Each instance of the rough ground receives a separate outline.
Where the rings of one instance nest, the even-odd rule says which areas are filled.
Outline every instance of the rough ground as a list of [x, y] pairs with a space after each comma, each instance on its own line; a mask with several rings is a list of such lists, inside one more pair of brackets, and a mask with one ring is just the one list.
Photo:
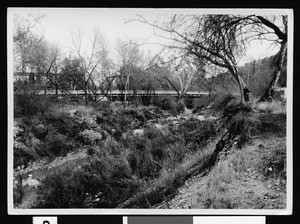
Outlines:
[[[163, 183], [156, 188], [151, 187], [148, 196], [152, 197], [150, 193], [155, 189], [159, 192], [165, 192], [161, 189], [174, 189], [169, 197], [159, 197], [162, 199], [146, 205], [155, 208], [214, 208], [229, 209], [233, 208], [244, 209], [282, 209], [286, 207], [286, 170], [280, 170], [272, 163], [274, 152], [281, 162], [285, 159], [286, 149], [285, 117], [281, 110], [278, 114], [256, 111], [261, 124], [257, 134], [244, 146], [240, 148], [235, 145], [226, 151], [221, 151], [216, 165], [203, 172], [199, 167], [193, 165], [198, 164], [197, 160], [204, 161], [205, 155], [198, 150], [201, 156], [187, 157], [187, 163], [193, 168], [190, 175], [183, 176], [187, 174], [184, 164], [178, 164], [177, 179], [182, 181], [177, 182], [167, 177], [173, 176], [167, 171], [156, 183]], [[106, 142], [117, 141], [128, 136], [138, 137], [144, 135], [144, 128], [152, 126], [166, 136], [172, 130], [177, 128], [180, 122], [191, 118], [199, 120], [213, 120], [217, 119], [209, 113], [200, 113], [194, 114], [187, 110], [177, 116], [151, 108], [128, 108], [124, 111], [118, 111], [116, 107], [106, 111], [101, 107], [97, 108], [89, 106], [67, 105], [56, 105], [52, 110], [50, 116], [53, 120], [52, 124], [42, 123], [42, 119], [38, 120], [26, 131], [20, 123], [16, 122], [15, 139], [16, 149], [22, 149], [25, 153], [30, 148], [41, 151], [43, 141], [52, 143], [49, 139], [56, 137], [62, 145], [68, 141], [76, 143], [73, 149], [69, 150], [67, 154], [56, 155], [50, 160], [42, 157], [34, 162], [30, 162], [25, 166], [15, 168], [15, 175], [23, 178], [14, 181], [17, 189], [23, 186], [25, 190], [25, 199], [18, 207], [28, 208], [34, 203], [36, 192], [35, 188], [43, 178], [49, 174], [54, 173], [59, 174], [66, 170], [74, 169], [81, 166], [94, 151], [107, 147], [109, 151], [112, 147]], [[211, 153], [214, 149], [218, 139], [212, 145], [207, 151]], [[16, 144], [25, 145], [25, 150]], [[158, 205], [164, 198], [169, 199]], [[56, 129], [51, 126], [56, 124]], [[56, 144], [54, 148], [60, 146]]]
[[[183, 187], [178, 190], [178, 194], [171, 200], [163, 203], [155, 208], [169, 208], [173, 209], [192, 208], [227, 208], [233, 208], [237, 207], [240, 209], [282, 209], [286, 207], [286, 181], [282, 178], [267, 178], [266, 174], [271, 171], [270, 167], [263, 167], [263, 159], [267, 157], [274, 148], [279, 147], [285, 147], [285, 137], [271, 135], [254, 139], [252, 143], [241, 149], [236, 149], [231, 152], [230, 151], [228, 156], [224, 156], [214, 168], [205, 176], [199, 175], [188, 180]], [[241, 152], [237, 150], [242, 150], [246, 158], [246, 169], [242, 171], [238, 171], [233, 174], [228, 174], [233, 176], [232, 180], [220, 183], [222, 191], [218, 192], [210, 192], [210, 196], [207, 192], [213, 183], [215, 176], [219, 173], [218, 169], [228, 162], [232, 157]], [[223, 198], [223, 202], [227, 197], [227, 196], [231, 198], [229, 202], [224, 202], [218, 205], [210, 205], [209, 199], [213, 200], [217, 198]]]

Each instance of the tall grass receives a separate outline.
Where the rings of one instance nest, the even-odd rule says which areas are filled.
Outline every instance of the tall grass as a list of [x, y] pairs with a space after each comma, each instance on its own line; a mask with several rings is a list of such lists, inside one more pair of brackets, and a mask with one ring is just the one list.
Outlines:
[[203, 208], [226, 209], [231, 209], [236, 208], [238, 204], [236, 199], [232, 198], [228, 193], [229, 185], [235, 177], [235, 172], [227, 162], [225, 162], [220, 165], [214, 169], [210, 175], [210, 178], [206, 186], [205, 190], [201, 191], [198, 195], [197, 202], [203, 206]]
[[277, 114], [281, 113], [285, 113], [286, 111], [285, 104], [283, 102], [279, 101], [274, 101], [270, 102], [266, 101], [267, 102], [261, 102], [253, 103], [252, 106], [253, 109], [259, 111], [259, 112], [270, 113]]

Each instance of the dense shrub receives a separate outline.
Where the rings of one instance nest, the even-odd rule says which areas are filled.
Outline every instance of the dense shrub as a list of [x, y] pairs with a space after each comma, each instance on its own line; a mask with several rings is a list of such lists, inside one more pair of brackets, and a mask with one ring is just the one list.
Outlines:
[[176, 108], [176, 113], [179, 114], [184, 112], [185, 110], [185, 103], [181, 101], [179, 101], [178, 103], [177, 101]]
[[42, 99], [41, 100], [42, 96], [31, 94], [15, 94], [14, 97], [14, 116], [17, 117], [32, 116], [38, 114], [44, 114], [49, 108], [50, 102], [47, 98]]
[[73, 149], [73, 145], [72, 144], [65, 135], [64, 135], [54, 132], [55, 133], [50, 133], [46, 136], [44, 144], [41, 147], [38, 152], [38, 154], [42, 157], [47, 157], [64, 156], [70, 151]]
[[113, 113], [113, 111], [111, 105], [111, 101], [93, 101], [89, 103], [91, 104], [90, 105], [94, 107], [95, 108], [97, 108], [95, 109], [104, 113], [104, 115], [109, 115]]
[[251, 139], [251, 137], [256, 130], [256, 128], [259, 124], [260, 122], [259, 120], [254, 114], [246, 112], [240, 112], [234, 116], [230, 121], [228, 128], [229, 133], [233, 135], [234, 136], [238, 136], [237, 144], [239, 148], [240, 147], [241, 147]]
[[72, 138], [77, 136], [80, 132], [86, 129], [88, 129], [88, 127], [87, 123], [79, 120], [70, 116], [68, 113], [60, 112], [54, 112], [50, 112], [45, 114], [45, 119], [48, 124], [53, 126], [59, 133], [62, 133], [67, 136]]
[[22, 144], [18, 142], [14, 142], [14, 160], [13, 158], [14, 168], [15, 168], [19, 166], [25, 165], [26, 166], [30, 161], [34, 161], [37, 157], [37, 151], [36, 153], [35, 149], [29, 148], [23, 144]]
[[190, 109], [194, 108], [195, 104], [194, 102], [194, 98], [191, 97], [187, 97], [184, 99], [185, 105], [188, 109]]
[[239, 103], [235, 97], [233, 95], [229, 94], [215, 94], [214, 97], [213, 103], [214, 101], [214, 103], [212, 108], [214, 112], [219, 113], [217, 112], [222, 112], [225, 108], [229, 108], [228, 106], [231, 105], [234, 107], [236, 107]]
[[49, 176], [42, 180], [41, 184], [38, 188], [37, 207], [40, 208], [83, 208], [85, 204], [86, 195], [85, 188], [83, 184], [85, 177], [82, 172], [77, 172], [67, 171], [62, 174], [54, 174]]
[[124, 132], [125, 132], [129, 129], [132, 129], [133, 119], [133, 118], [125, 113], [120, 112], [118, 113], [109, 115], [111, 116], [98, 115], [96, 118], [97, 123], [102, 126], [101, 127], [101, 128], [114, 137], [119, 140]]
[[130, 152], [127, 157], [127, 159], [133, 172], [141, 178], [143, 178], [148, 177], [153, 178], [158, 176], [161, 168], [161, 164], [157, 161], [154, 158], [148, 145], [150, 141], [143, 137], [137, 137], [132, 141], [131, 142], [129, 148], [130, 148]]
[[178, 128], [179, 132], [179, 133], [182, 137], [187, 145], [189, 145], [192, 150], [196, 150], [199, 146], [204, 146], [209, 138], [215, 136], [217, 132], [216, 124], [215, 121], [210, 120], [202, 121], [199, 120], [194, 118], [190, 118], [190, 119], [180, 123]]
[[177, 162], [181, 161], [184, 157], [184, 152], [186, 152], [186, 147], [181, 143], [181, 139], [171, 134], [167, 135], [163, 135], [161, 131], [151, 126], [144, 129], [144, 133], [143, 136], [130, 137], [126, 141], [124, 145], [128, 148], [130, 152], [127, 157], [128, 161], [133, 172], [141, 178], [152, 178], [156, 177], [160, 174], [161, 170], [164, 166], [169, 167], [173, 166]]
[[43, 180], [38, 189], [38, 203], [37, 207], [42, 208], [81, 208], [85, 207], [102, 208], [111, 208], [116, 207], [122, 202], [133, 195], [140, 187], [140, 183], [131, 179], [131, 171], [126, 160], [122, 157], [108, 156], [103, 158], [98, 157], [89, 164], [87, 164], [81, 169], [73, 172], [69, 171], [59, 175], [52, 175]]
[[155, 105], [162, 109], [170, 112], [174, 114], [177, 114], [180, 109], [180, 107], [179, 105], [177, 109], [177, 99], [173, 97], [166, 96], [164, 97], [158, 97], [155, 103]]
[[264, 134], [268, 134], [272, 133], [277, 135], [286, 136], [286, 114], [284, 113], [277, 114], [267, 113], [262, 113], [258, 115], [258, 120], [259, 118], [260, 123], [257, 127], [259, 134], [264, 133]]
[[273, 149], [270, 153], [263, 158], [263, 167], [262, 171], [265, 176], [268, 177], [276, 178], [280, 177], [286, 179], [286, 142], [282, 142]]

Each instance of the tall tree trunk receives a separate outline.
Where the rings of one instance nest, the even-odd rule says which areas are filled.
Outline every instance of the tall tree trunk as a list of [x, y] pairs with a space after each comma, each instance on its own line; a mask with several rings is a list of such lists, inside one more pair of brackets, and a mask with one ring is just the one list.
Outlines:
[[242, 78], [238, 73], [236, 68], [233, 68], [229, 69], [233, 76], [236, 80], [239, 88], [240, 96], [240, 103], [248, 102], [250, 97], [249, 98], [250, 93], [249, 89], [246, 86]]
[[87, 105], [88, 102], [88, 97], [87, 86], [87, 82], [85, 82], [84, 87], [85, 97], [85, 101]]
[[56, 100], [58, 100], [58, 85], [59, 84], [55, 83], [55, 90]]
[[283, 64], [286, 59], [287, 49], [287, 42], [282, 42], [281, 45], [280, 50], [276, 56], [275, 61], [275, 70], [273, 74], [270, 82], [262, 97], [260, 98], [259, 102], [270, 101], [271, 101], [274, 99], [275, 89], [276, 86], [280, 77]]
[[127, 98], [127, 92], [129, 85], [129, 75], [127, 75], [125, 85], [125, 89], [124, 104], [124, 110], [126, 108]]

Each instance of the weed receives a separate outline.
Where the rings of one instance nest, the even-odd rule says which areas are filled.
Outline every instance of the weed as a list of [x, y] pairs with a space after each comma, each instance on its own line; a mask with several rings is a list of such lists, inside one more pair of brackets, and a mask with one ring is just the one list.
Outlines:
[[239, 112], [229, 121], [228, 130], [230, 134], [234, 136], [238, 136], [238, 139], [237, 144], [240, 148], [248, 142], [251, 138], [252, 134], [256, 129], [260, 122], [259, 120], [254, 114], [246, 112]]

